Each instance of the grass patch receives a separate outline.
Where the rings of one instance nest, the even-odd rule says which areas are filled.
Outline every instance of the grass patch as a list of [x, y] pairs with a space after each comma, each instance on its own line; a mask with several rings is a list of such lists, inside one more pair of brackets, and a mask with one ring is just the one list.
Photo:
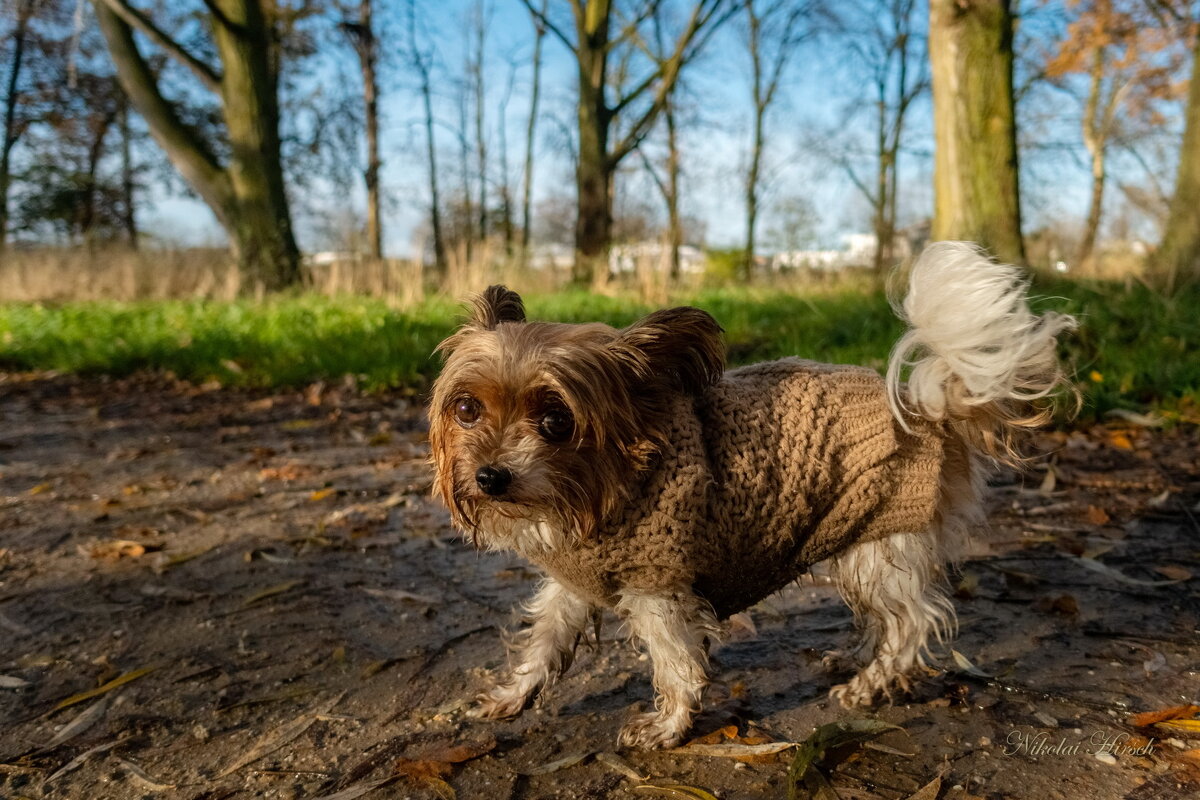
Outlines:
[[[227, 385], [283, 387], [353, 375], [367, 389], [426, 386], [439, 367], [431, 352], [462, 315], [459, 305], [438, 297], [401, 312], [371, 298], [280, 295], [263, 301], [172, 300], [125, 303], [6, 304], [0, 307], [0, 366], [10, 369], [122, 375], [145, 369], [165, 370], [192, 381], [216, 380]], [[1142, 287], [1052, 280], [1036, 286], [1038, 308], [1062, 310], [1080, 317], [1081, 331], [1064, 345], [1064, 356], [1075, 368], [1091, 416], [1115, 407], [1182, 409], [1200, 401], [1200, 288], [1166, 299]], [[731, 363], [745, 363], [790, 355], [881, 368], [901, 328], [881, 293], [847, 290], [802, 296], [778, 290], [727, 289], [696, 292], [675, 300], [709, 309], [726, 329]], [[623, 327], [653, 308], [630, 297], [604, 297], [572, 291], [526, 297], [530, 318], [577, 322], [598, 320]]]

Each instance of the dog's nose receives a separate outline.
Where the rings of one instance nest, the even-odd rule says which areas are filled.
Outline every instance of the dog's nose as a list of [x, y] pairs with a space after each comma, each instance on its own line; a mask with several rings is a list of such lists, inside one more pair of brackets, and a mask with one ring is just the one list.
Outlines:
[[487, 494], [493, 496], [502, 495], [510, 485], [513, 477], [511, 472], [507, 469], [490, 466], [483, 466], [478, 469], [475, 476], [478, 486]]

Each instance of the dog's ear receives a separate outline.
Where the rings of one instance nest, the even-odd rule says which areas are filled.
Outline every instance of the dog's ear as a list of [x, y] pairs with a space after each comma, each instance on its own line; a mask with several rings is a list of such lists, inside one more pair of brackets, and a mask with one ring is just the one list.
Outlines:
[[665, 380], [671, 387], [694, 394], [720, 380], [725, 367], [725, 352], [721, 327], [709, 313], [693, 307], [678, 307], [654, 312], [624, 330], [610, 346], [621, 360], [629, 365], [637, 379], [658, 382]]
[[488, 330], [495, 329], [498, 324], [505, 322], [526, 322], [525, 310], [522, 299], [517, 293], [502, 285], [492, 285], [471, 299], [471, 321], [478, 327]]

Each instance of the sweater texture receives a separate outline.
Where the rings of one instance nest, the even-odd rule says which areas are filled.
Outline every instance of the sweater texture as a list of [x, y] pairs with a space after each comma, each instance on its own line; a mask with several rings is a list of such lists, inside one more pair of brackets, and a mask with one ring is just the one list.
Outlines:
[[586, 601], [612, 607], [622, 591], [653, 592], [690, 590], [711, 604], [720, 619], [741, 611], [783, 587], [810, 567], [852, 545], [900, 533], [920, 533], [934, 524], [944, 452], [944, 425], [917, 418], [908, 420], [913, 433], [900, 429], [888, 406], [882, 377], [870, 369], [787, 359], [732, 370], [698, 396], [680, 395], [673, 404], [667, 443], [650, 469], [637, 475], [629, 500], [591, 537], [531, 556], [546, 572]]

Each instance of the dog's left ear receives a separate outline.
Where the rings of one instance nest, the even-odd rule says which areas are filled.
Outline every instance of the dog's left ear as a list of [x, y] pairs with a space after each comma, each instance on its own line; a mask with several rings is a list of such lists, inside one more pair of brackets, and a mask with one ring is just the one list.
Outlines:
[[491, 331], [499, 324], [505, 322], [526, 322], [526, 317], [523, 302], [519, 294], [502, 285], [492, 285], [472, 299], [472, 321], [476, 326]]
[[720, 380], [725, 367], [725, 348], [721, 337], [722, 329], [709, 313], [693, 307], [678, 307], [654, 312], [624, 330], [610, 346], [640, 380], [659, 381], [664, 379], [673, 387], [689, 393], [696, 393]]

